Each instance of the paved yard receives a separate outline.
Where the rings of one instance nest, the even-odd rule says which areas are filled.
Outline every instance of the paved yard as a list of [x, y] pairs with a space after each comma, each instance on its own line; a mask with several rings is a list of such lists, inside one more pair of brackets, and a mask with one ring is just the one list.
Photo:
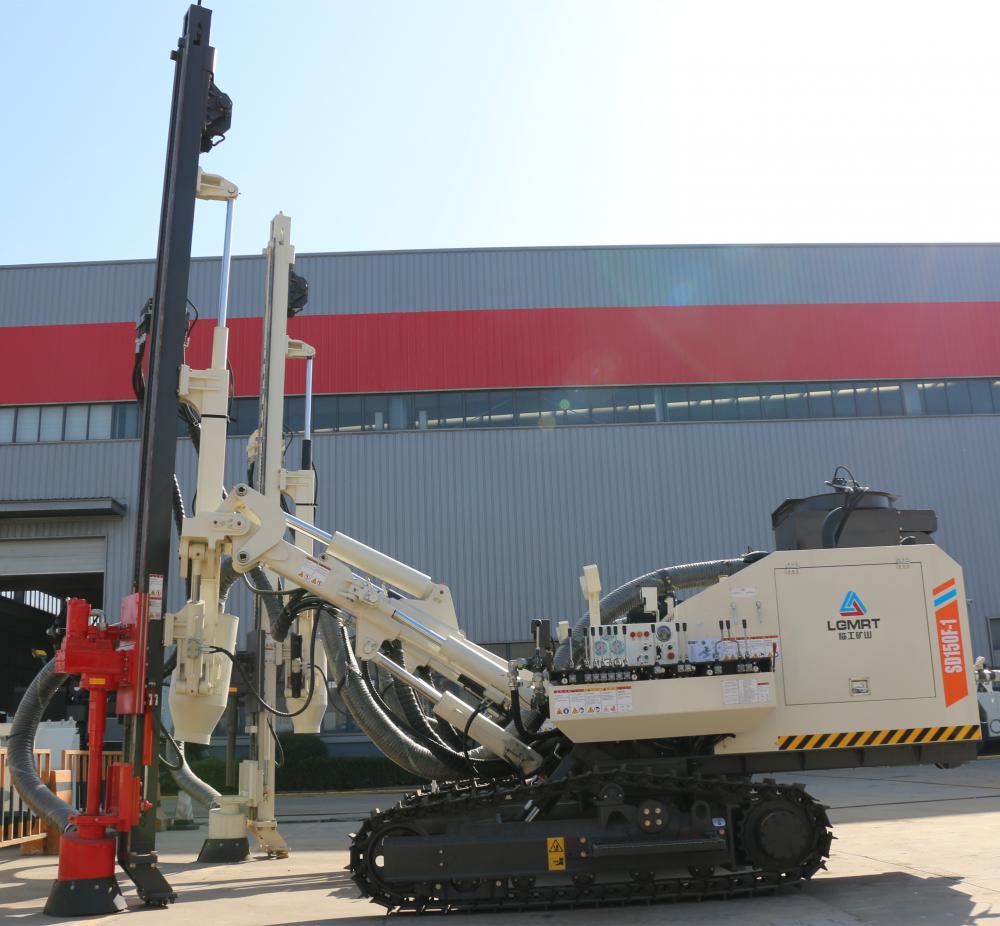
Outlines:
[[[803, 888], [780, 896], [745, 900], [622, 909], [448, 916], [448, 924], [475, 922], [489, 926], [635, 923], [732, 924], [742, 926], [893, 926], [1000, 923], [1000, 875], [994, 830], [1000, 831], [1000, 758], [988, 757], [953, 772], [926, 768], [899, 770], [854, 770], [797, 775], [815, 795], [829, 805], [837, 837], [828, 869]], [[138, 906], [130, 882], [120, 879], [130, 904], [127, 914], [139, 925], [270, 926], [319, 923], [374, 924], [386, 917], [383, 910], [358, 898], [345, 870], [347, 835], [372, 806], [389, 806], [394, 794], [356, 794], [285, 796], [278, 801], [282, 830], [294, 850], [288, 860], [257, 858], [236, 866], [191, 865], [205, 831], [163, 833], [159, 845], [164, 869], [181, 898], [165, 911]], [[0, 922], [27, 923], [54, 922], [40, 913], [56, 868], [53, 857], [21, 857], [14, 850], [0, 851]]]

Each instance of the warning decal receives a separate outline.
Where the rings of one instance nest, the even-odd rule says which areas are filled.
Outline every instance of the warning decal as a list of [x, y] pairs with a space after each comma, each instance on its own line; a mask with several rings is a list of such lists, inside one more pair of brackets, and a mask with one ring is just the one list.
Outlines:
[[563, 837], [551, 837], [547, 839], [547, 850], [548, 870], [553, 871], [561, 871], [566, 869], [565, 841]]
[[303, 580], [303, 584], [307, 584], [318, 588], [324, 584], [331, 570], [321, 562], [311, 557], [306, 557], [296, 574], [299, 578]]
[[629, 713], [633, 711], [632, 685], [593, 685], [579, 688], [559, 688], [553, 690], [551, 702], [551, 716], [560, 718], [602, 715], [615, 715]]
[[771, 687], [768, 681], [763, 681], [752, 676], [747, 678], [727, 678], [723, 680], [722, 687], [723, 703], [727, 706], [742, 704], [767, 704], [771, 702]]

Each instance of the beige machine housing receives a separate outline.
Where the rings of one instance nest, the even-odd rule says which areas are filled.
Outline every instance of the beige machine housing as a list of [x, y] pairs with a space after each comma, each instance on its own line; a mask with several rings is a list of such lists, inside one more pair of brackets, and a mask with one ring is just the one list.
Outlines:
[[[716, 754], [741, 754], [860, 745], [872, 746], [978, 738], [979, 722], [963, 578], [960, 566], [935, 544], [775, 552], [677, 605], [675, 619], [687, 625], [679, 659], [689, 658], [699, 671], [697, 675], [641, 680], [613, 677], [591, 684], [548, 683], [551, 721], [573, 741], [586, 742], [731, 734], [715, 745]], [[749, 653], [774, 653], [773, 670], [728, 674], [728, 666]], [[704, 671], [722, 664], [727, 674], [706, 676]]]

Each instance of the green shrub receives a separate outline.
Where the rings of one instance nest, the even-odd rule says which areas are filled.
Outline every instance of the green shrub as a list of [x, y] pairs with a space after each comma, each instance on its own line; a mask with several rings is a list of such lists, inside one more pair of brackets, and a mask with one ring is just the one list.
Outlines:
[[288, 732], [279, 735], [278, 739], [285, 756], [286, 761], [291, 762], [310, 758], [327, 757], [328, 753], [326, 745], [318, 735], [312, 734], [296, 734]]
[[333, 757], [326, 756], [308, 758], [293, 762], [288, 760], [285, 765], [276, 770], [278, 792], [294, 792], [348, 790], [401, 786], [415, 786], [422, 783], [421, 779], [403, 770], [384, 757]]
[[[347, 757], [313, 756], [292, 760], [286, 756], [286, 762], [276, 772], [278, 792], [299, 792], [367, 789], [385, 787], [413, 787], [422, 784], [423, 780], [401, 769], [385, 757], [379, 756]], [[190, 763], [193, 773], [222, 793], [235, 793], [237, 789], [225, 787], [225, 760], [206, 757]], [[177, 794], [177, 788], [168, 770], [161, 767], [160, 779], [161, 793], [168, 795]]]

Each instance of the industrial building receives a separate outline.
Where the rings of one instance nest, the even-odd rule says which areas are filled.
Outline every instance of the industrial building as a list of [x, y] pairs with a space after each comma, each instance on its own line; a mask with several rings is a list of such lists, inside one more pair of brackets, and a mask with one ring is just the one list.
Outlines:
[[[606, 589], [654, 567], [774, 548], [769, 515], [787, 496], [819, 493], [837, 463], [849, 465], [862, 484], [899, 494], [903, 506], [937, 510], [937, 542], [965, 568], [975, 654], [1000, 662], [1000, 592], [997, 460], [1000, 450], [1000, 249], [990, 244], [545, 248], [300, 255], [295, 269], [310, 282], [310, 303], [289, 325], [291, 334], [317, 347], [314, 445], [320, 525], [350, 534], [450, 584], [467, 635], [502, 654], [517, 652], [533, 618], [572, 619], [584, 609], [577, 578], [583, 565], [598, 562]], [[32, 678], [58, 596], [79, 595], [113, 613], [130, 589], [140, 426], [131, 385], [136, 318], [153, 289], [153, 261], [0, 267], [0, 613], [8, 643], [0, 656], [0, 710], [14, 708], [17, 688]], [[233, 388], [229, 483], [246, 478], [237, 462], [256, 421], [264, 276], [262, 257], [234, 258], [230, 303]], [[204, 365], [219, 276], [218, 259], [192, 263], [189, 363]], [[179, 428], [178, 475], [191, 505], [194, 455]], [[285, 419], [292, 433], [302, 429], [303, 402], [291, 397]], [[302, 370], [289, 363], [290, 392], [302, 392]], [[250, 615], [246, 591], [233, 595], [235, 613]], [[179, 608], [183, 591], [173, 578], [168, 603]], [[345, 728], [340, 715], [330, 717], [330, 732]]]

